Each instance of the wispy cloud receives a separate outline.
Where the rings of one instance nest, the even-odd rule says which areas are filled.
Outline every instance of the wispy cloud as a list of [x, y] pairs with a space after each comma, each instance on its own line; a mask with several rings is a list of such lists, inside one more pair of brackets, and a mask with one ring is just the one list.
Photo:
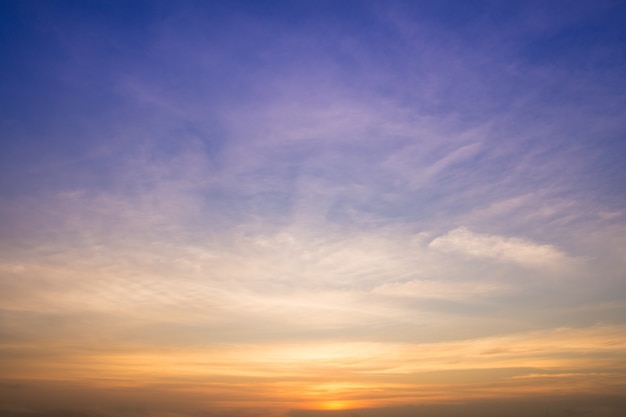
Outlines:
[[529, 241], [517, 238], [512, 238], [474, 233], [464, 227], [460, 227], [449, 232], [444, 236], [438, 237], [431, 242], [428, 247], [445, 252], [455, 252], [475, 257], [495, 259], [499, 261], [512, 262], [525, 266], [537, 268], [546, 268], [558, 266], [567, 262], [567, 256], [552, 245], [542, 245]]

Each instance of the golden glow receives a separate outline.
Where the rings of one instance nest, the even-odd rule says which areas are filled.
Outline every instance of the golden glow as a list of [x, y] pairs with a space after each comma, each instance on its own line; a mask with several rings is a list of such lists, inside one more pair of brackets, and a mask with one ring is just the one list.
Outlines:
[[[240, 406], [243, 401], [289, 408], [303, 407], [330, 410], [431, 402], [544, 394], [555, 391], [573, 393], [620, 392], [626, 384], [626, 370], [620, 358], [626, 357], [626, 329], [620, 326], [596, 326], [583, 329], [561, 329], [508, 336], [430, 344], [352, 343], [318, 343], [275, 345], [219, 345], [181, 349], [171, 348], [150, 351], [143, 346], [120, 346], [116, 352], [100, 353], [98, 349], [68, 352], [64, 346], [42, 346], [39, 350], [33, 346], [7, 345], [3, 347], [12, 359], [0, 364], [6, 377], [32, 380], [83, 381], [83, 385], [114, 388], [164, 390], [160, 395], [173, 389], [178, 397], [192, 403], [203, 402], [209, 393], [213, 405]], [[599, 373], [598, 368], [612, 371]]]
[[351, 408], [355, 408], [354, 406], [350, 406], [350, 404], [348, 401], [336, 400], [331, 400], [329, 401], [325, 401], [321, 403], [319, 408], [325, 410], [339, 410]]

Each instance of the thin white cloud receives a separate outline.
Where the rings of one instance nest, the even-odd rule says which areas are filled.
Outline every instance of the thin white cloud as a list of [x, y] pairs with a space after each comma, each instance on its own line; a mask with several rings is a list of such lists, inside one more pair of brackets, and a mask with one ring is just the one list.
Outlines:
[[463, 282], [452, 282], [428, 280], [411, 280], [404, 282], [397, 282], [385, 283], [373, 289], [372, 292], [378, 294], [401, 297], [436, 298], [454, 300], [462, 300], [479, 296], [491, 296], [508, 292], [513, 288], [502, 283], [473, 281]]
[[505, 262], [511, 262], [524, 266], [538, 268], [561, 265], [567, 260], [567, 256], [555, 247], [547, 244], [538, 244], [528, 240], [515, 237], [505, 237], [501, 236], [475, 233], [464, 227], [459, 227], [437, 238], [430, 242], [429, 247], [435, 250], [447, 253], [458, 253], [472, 257], [492, 259]]

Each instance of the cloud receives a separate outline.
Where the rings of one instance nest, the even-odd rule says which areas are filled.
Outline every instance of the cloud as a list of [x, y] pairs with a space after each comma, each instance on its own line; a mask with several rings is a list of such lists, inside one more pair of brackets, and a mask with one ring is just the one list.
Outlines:
[[[278, 231], [242, 227], [194, 240], [166, 241], [160, 233], [102, 240], [90, 245], [73, 245], [52, 254], [46, 253], [5, 263], [0, 269], [6, 278], [1, 284], [8, 335], [33, 340], [55, 338], [48, 325], [40, 334], [30, 330], [44, 323], [65, 323], [59, 337], [88, 341], [95, 332], [85, 318], [99, 322], [105, 338], [170, 343], [201, 343], [216, 338], [231, 341], [277, 340], [284, 341], [306, 338], [334, 338], [342, 333], [372, 339], [427, 340], [457, 331], [464, 336], [471, 326], [481, 334], [494, 334], [507, 329], [519, 329], [534, 316], [524, 312], [526, 303], [533, 302], [535, 312], [545, 319], [565, 314], [572, 299], [578, 296], [575, 288], [565, 290], [558, 288], [563, 277], [576, 281], [586, 277], [584, 269], [569, 277], [569, 258], [549, 245], [549, 251], [529, 241], [463, 232], [458, 240], [457, 230], [431, 240], [433, 233], [410, 233], [395, 227], [358, 232], [327, 226], [314, 231], [297, 223]], [[613, 282], [597, 283], [597, 300], [579, 308], [605, 305], [582, 321], [600, 320], [613, 309], [603, 293], [612, 294]], [[422, 327], [420, 333], [400, 332], [394, 335], [387, 328], [406, 329], [417, 325]], [[537, 276], [547, 279], [528, 279], [525, 268], [537, 269]], [[575, 323], [582, 318], [582, 311], [565, 323]], [[557, 255], [537, 260], [537, 256]], [[508, 312], [493, 316], [493, 311]]]
[[[3, 363], [5, 380], [21, 383], [19, 390], [7, 384], [0, 388], [8, 406], [36, 393], [37, 401], [31, 405], [39, 407], [66, 407], [70, 404], [107, 410], [114, 409], [111, 404], [151, 400], [146, 407], [172, 412], [203, 409], [251, 408], [321, 408], [329, 401], [344, 401], [344, 407], [364, 407], [376, 403], [395, 404], [455, 402], [470, 402], [483, 399], [521, 398], [553, 394], [557, 389], [560, 395], [592, 394], [619, 395], [626, 370], [619, 360], [626, 350], [624, 326], [597, 325], [583, 328], [561, 328], [433, 343], [408, 343], [341, 341], [309, 341], [297, 343], [215, 343], [174, 347], [127, 344], [98, 349], [69, 349], [64, 346], [51, 351], [49, 346], [32, 346], [19, 354], [19, 346], [3, 346], [4, 353], [17, 353]], [[53, 396], [40, 394], [44, 392], [58, 393]]]
[[404, 282], [395, 282], [383, 284], [371, 290], [375, 293], [386, 295], [402, 297], [437, 298], [455, 300], [460, 300], [477, 297], [505, 293], [513, 289], [501, 283], [476, 281], [472, 282], [451, 282], [428, 280], [412, 280]]
[[504, 262], [511, 262], [527, 267], [537, 268], [554, 267], [562, 265], [567, 261], [567, 256], [552, 245], [542, 245], [520, 238], [481, 234], [475, 233], [464, 227], [459, 227], [438, 238], [434, 239], [428, 246], [432, 249], [447, 253], [456, 253], [472, 257], [491, 259]]

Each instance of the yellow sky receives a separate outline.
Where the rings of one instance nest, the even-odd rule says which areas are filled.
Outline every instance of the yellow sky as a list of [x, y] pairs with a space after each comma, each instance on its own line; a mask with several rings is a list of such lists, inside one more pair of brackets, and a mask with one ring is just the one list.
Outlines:
[[375, 407], [416, 403], [430, 403], [500, 398], [522, 398], [534, 395], [620, 394], [626, 387], [626, 329], [622, 326], [597, 326], [583, 328], [563, 328], [504, 336], [448, 342], [415, 344], [397, 343], [328, 342], [253, 344], [219, 344], [203, 346], [161, 347], [122, 344], [101, 349], [97, 342], [75, 347], [71, 342], [21, 343], [3, 344], [3, 377], [29, 384], [75, 384], [64, 396], [89, 388], [122, 401], [127, 392], [145, 392], [168, 397], [171, 403], [200, 408], [210, 405], [214, 407], [266, 407], [278, 410], [297, 408], [330, 409]]

